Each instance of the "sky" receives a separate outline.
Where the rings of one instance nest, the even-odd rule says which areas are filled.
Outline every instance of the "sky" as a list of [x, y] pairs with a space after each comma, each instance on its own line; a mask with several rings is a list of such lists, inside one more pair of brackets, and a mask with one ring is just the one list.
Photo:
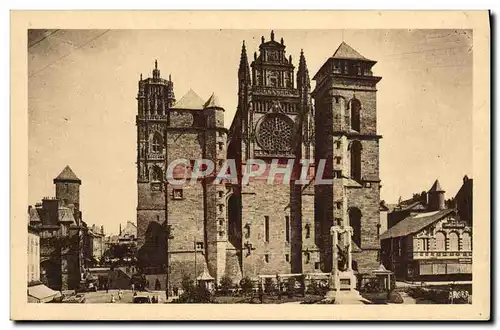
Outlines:
[[[140, 74], [145, 78], [150, 76], [156, 58], [162, 77], [172, 76], [177, 101], [191, 88], [205, 100], [215, 91], [225, 109], [225, 126], [229, 128], [237, 107], [237, 76], [242, 40], [246, 41], [249, 60], [258, 49], [262, 35], [269, 41], [270, 30], [31, 30], [28, 35], [28, 149], [29, 171], [28, 204], [33, 205], [44, 197], [56, 195], [53, 180], [68, 164], [82, 181], [80, 203], [84, 220], [89, 224], [103, 225], [107, 233], [118, 233], [119, 223], [136, 222], [137, 191], [136, 186], [136, 137], [137, 91]], [[343, 40], [367, 58], [377, 61], [373, 69], [374, 74], [383, 78], [377, 85], [377, 131], [383, 137], [380, 143], [380, 176], [382, 181], [381, 198], [389, 203], [396, 203], [400, 196], [404, 199], [411, 197], [413, 193], [428, 190], [437, 178], [446, 192], [446, 198], [453, 197], [460, 187], [464, 175], [472, 176], [472, 32], [468, 30], [405, 30], [275, 30], [276, 40], [284, 39], [287, 55], [292, 55], [292, 61], [297, 67], [300, 50], [304, 50], [311, 79]]]

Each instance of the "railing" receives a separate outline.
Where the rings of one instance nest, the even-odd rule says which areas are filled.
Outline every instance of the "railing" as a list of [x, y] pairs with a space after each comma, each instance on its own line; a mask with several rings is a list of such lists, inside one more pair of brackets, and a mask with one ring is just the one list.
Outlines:
[[255, 94], [264, 95], [275, 96], [294, 97], [298, 97], [299, 95], [299, 91], [294, 89], [280, 88], [263, 87], [259, 86], [254, 86], [251, 91]]
[[146, 114], [144, 115], [139, 115], [138, 118], [140, 120], [167, 120], [167, 115], [165, 114]]
[[159, 154], [154, 153], [150, 153], [149, 155], [148, 153], [148, 159], [153, 160], [161, 160], [165, 159], [165, 155], [162, 153], [157, 153]]
[[436, 258], [441, 258], [472, 257], [472, 251], [414, 251], [413, 254], [413, 258], [415, 259]]

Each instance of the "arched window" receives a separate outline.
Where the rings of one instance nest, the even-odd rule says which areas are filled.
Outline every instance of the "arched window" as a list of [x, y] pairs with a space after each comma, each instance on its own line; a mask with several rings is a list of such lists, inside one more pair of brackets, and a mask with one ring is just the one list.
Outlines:
[[162, 138], [160, 134], [159, 133], [155, 133], [153, 136], [153, 138], [151, 144], [151, 152], [156, 153], [160, 153], [162, 150]]
[[462, 249], [466, 251], [471, 251], [472, 249], [472, 241], [471, 236], [469, 232], [464, 232], [462, 235]]
[[350, 101], [351, 117], [351, 129], [352, 129], [359, 132], [360, 130], [360, 120], [361, 104], [359, 100], [355, 98], [354, 98]]
[[155, 165], [151, 169], [151, 181], [162, 181], [162, 172], [161, 168]]
[[360, 142], [356, 140], [351, 143], [350, 148], [350, 163], [351, 177], [355, 180], [360, 181], [361, 179], [361, 155], [362, 147]]
[[449, 232], [448, 238], [449, 250], [454, 251], [458, 251], [459, 249], [459, 243], [458, 234], [455, 232], [451, 232], [450, 234]]
[[446, 237], [444, 233], [442, 232], [437, 232], [436, 235], [436, 250], [439, 251], [445, 251], [446, 249]]
[[362, 215], [360, 210], [357, 208], [350, 208], [349, 211], [349, 224], [353, 229], [353, 234], [352, 239], [360, 248], [361, 242], [361, 219]]

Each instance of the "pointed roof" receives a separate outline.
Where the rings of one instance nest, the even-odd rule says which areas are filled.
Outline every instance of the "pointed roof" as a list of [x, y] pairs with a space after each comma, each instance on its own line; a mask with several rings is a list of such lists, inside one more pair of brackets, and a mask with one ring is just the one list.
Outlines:
[[197, 277], [197, 280], [200, 281], [214, 281], [215, 279], [209, 274], [208, 270], [205, 266], [202, 274]]
[[54, 183], [56, 183], [58, 181], [65, 181], [76, 182], [81, 183], [81, 181], [75, 174], [69, 166], [66, 166], [60, 174], [54, 179]]
[[176, 109], [202, 110], [204, 107], [204, 100], [191, 89], [171, 108]]
[[360, 60], [371, 61], [370, 60], [366, 58], [350, 46], [344, 42], [342, 42], [333, 55], [332, 58], [339, 59], [355, 59]]
[[430, 192], [444, 192], [444, 190], [442, 189], [438, 180], [436, 180], [433, 185], [429, 191]]
[[205, 104], [204, 103], [204, 108], [218, 108], [223, 109], [223, 108], [220, 104], [218, 97], [214, 94], [216, 93], [212, 93], [212, 94]]

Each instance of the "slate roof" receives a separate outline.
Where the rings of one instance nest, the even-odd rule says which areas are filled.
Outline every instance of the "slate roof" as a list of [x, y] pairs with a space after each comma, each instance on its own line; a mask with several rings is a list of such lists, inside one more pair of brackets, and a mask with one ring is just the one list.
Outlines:
[[333, 55], [332, 58], [339, 59], [355, 59], [360, 60], [371, 61], [370, 60], [366, 58], [350, 46], [344, 42], [342, 42]]
[[438, 180], [436, 180], [433, 185], [429, 191], [430, 192], [444, 192], [444, 190], [442, 189]]
[[180, 109], [199, 110], [203, 110], [205, 102], [204, 100], [191, 89], [180, 99], [180, 100], [176, 102], [172, 108], [175, 109]]
[[426, 227], [431, 224], [436, 222], [440, 220], [444, 217], [454, 212], [454, 210], [450, 209], [446, 209], [444, 210], [422, 213], [408, 217], [399, 222], [395, 225], [383, 233], [380, 237], [381, 240], [390, 238], [406, 236], [410, 234], [415, 233]]
[[69, 166], [66, 166], [63, 170], [54, 180], [55, 181], [72, 181], [81, 183], [81, 181], [75, 174]]
[[218, 108], [223, 109], [223, 108], [220, 104], [218, 97], [214, 94], [216, 93], [212, 93], [212, 94], [205, 104], [204, 103], [204, 108]]
[[75, 224], [76, 223], [74, 218], [73, 213], [71, 209], [67, 207], [59, 207], [58, 215], [59, 217], [58, 221], [61, 222], [69, 222], [73, 224]]
[[29, 210], [29, 221], [32, 222], [40, 222], [41, 220], [40, 216], [36, 207], [30, 207]]

